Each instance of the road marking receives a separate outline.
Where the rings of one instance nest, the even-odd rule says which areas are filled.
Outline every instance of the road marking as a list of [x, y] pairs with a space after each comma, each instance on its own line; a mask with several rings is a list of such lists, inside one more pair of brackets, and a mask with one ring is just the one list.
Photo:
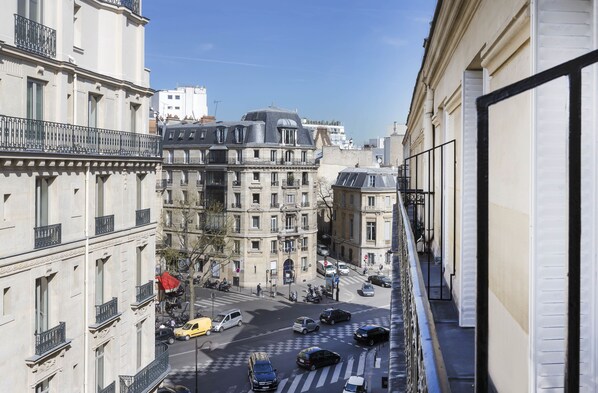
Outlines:
[[354, 358], [351, 356], [348, 361], [347, 363], [347, 367], [345, 372], [344, 379], [348, 379], [351, 375], [354, 361]]
[[303, 385], [301, 392], [305, 392], [308, 391], [317, 371], [315, 370], [309, 372], [306, 380], [304, 384]]
[[293, 382], [289, 388], [290, 389], [286, 392], [289, 393], [294, 393], [297, 387], [298, 386], [303, 375], [304, 374], [299, 374], [297, 375], [296, 375], [293, 381]]
[[331, 382], [331, 384], [333, 384], [337, 382], [339, 378], [342, 367], [344, 364], [345, 363], [341, 362], [340, 363], [336, 365], [335, 370], [332, 377]]
[[326, 367], [323, 371], [317, 383], [316, 388], [323, 386], [327, 376], [330, 369], [330, 367]]
[[279, 382], [278, 389], [277, 387], [276, 393], [281, 393], [284, 388], [288, 380], [288, 378], [285, 378]]
[[359, 361], [357, 371], [357, 375], [359, 376], [363, 375], [364, 371], [365, 363], [367, 352], [363, 351], [365, 352], [362, 352], [359, 358]]

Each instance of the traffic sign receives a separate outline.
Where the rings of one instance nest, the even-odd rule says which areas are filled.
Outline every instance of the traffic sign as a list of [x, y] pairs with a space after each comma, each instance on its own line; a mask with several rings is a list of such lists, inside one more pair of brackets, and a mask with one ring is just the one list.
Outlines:
[[364, 260], [366, 260], [366, 262], [368, 258], [367, 254], [365, 255], [364, 256]]

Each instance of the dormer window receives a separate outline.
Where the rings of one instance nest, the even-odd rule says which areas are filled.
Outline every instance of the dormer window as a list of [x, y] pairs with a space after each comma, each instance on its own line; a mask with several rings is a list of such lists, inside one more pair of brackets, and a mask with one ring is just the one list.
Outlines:
[[375, 175], [369, 175], [368, 178], [368, 183], [369, 187], [375, 187], [376, 185], [375, 179]]
[[234, 130], [234, 142], [237, 143], [242, 143], [243, 137], [243, 135], [242, 128], [238, 127], [237, 126]]
[[173, 140], [174, 135], [174, 131], [170, 131], [169, 134], [169, 140]]
[[184, 136], [184, 131], [179, 131], [178, 136], [178, 140], [182, 140]]
[[225, 129], [221, 128], [217, 128], [219, 129], [216, 129], [216, 139], [217, 143], [224, 143], [225, 137]]
[[288, 145], [295, 145], [296, 143], [296, 134], [297, 130], [295, 129], [283, 128], [281, 130], [281, 140], [283, 144]]
[[195, 134], [195, 130], [191, 130], [189, 136], [190, 141], [192, 139], [194, 139]]
[[200, 139], [205, 139], [206, 130], [205, 132], [205, 130], [201, 130], [200, 133]]

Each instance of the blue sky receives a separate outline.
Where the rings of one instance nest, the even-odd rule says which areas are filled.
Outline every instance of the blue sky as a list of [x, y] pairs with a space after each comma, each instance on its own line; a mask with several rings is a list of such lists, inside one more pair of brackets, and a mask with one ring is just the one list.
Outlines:
[[435, 5], [435, 0], [235, 0], [204, 1], [194, 0], [145, 0], [143, 4], [143, 15], [151, 20], [146, 27], [146, 65], [151, 71], [151, 88], [168, 89], [184, 85], [198, 85], [207, 87], [209, 113], [213, 116], [215, 109], [214, 101], [219, 101], [216, 113], [218, 120], [238, 120], [247, 111], [266, 107], [273, 104], [278, 107], [297, 111], [299, 116], [319, 120], [338, 120], [342, 122], [348, 135], [359, 145], [369, 138], [384, 136], [394, 121], [406, 123], [412, 91], [423, 54], [423, 40], [428, 35]]

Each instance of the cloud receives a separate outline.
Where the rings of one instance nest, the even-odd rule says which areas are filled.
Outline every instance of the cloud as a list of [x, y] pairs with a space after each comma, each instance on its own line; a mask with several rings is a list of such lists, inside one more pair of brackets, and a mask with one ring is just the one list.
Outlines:
[[398, 37], [383, 36], [382, 38], [382, 42], [387, 45], [395, 47], [402, 47], [406, 45], [408, 41], [402, 38]]

